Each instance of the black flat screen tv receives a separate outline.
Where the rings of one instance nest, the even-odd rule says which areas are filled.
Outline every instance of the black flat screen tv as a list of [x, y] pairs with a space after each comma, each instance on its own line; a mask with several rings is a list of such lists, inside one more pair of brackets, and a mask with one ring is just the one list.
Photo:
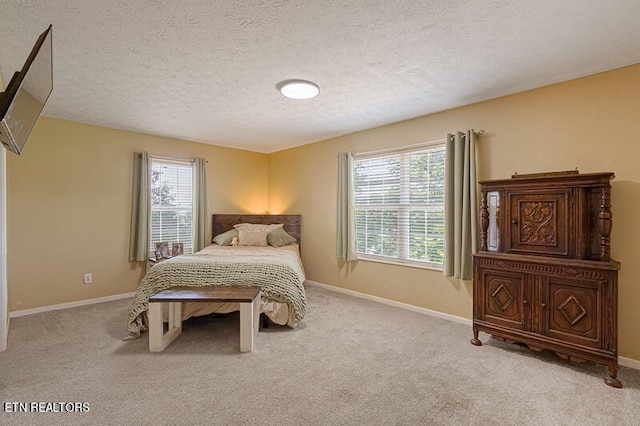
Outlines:
[[8, 150], [17, 154], [21, 153], [53, 89], [52, 35], [52, 26], [50, 25], [39, 37], [21, 71], [15, 72], [9, 84], [4, 92], [0, 93], [0, 141]]

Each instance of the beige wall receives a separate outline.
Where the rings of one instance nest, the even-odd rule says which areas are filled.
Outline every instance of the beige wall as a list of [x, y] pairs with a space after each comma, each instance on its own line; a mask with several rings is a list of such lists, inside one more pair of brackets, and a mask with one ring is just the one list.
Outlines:
[[472, 315], [472, 282], [444, 279], [442, 272], [361, 261], [349, 266], [335, 260], [336, 156], [341, 151], [361, 152], [440, 139], [448, 132], [466, 128], [483, 129], [487, 132], [478, 142], [479, 179], [508, 178], [511, 174], [576, 169], [583, 173], [611, 171], [616, 174], [612, 191], [614, 221], [611, 250], [612, 256], [622, 264], [619, 279], [619, 354], [640, 361], [640, 284], [640, 264], [637, 260], [640, 238], [640, 144], [635, 126], [640, 113], [640, 64], [617, 70], [374, 129], [284, 151], [269, 155], [269, 211], [303, 214], [303, 257], [308, 279], [471, 319]]
[[[243, 212], [264, 213], [267, 207], [267, 156], [262, 154], [170, 139], [41, 117], [22, 155], [7, 154], [8, 210], [8, 272], [9, 306], [12, 311], [125, 293], [135, 291], [145, 269], [127, 261], [128, 253], [133, 163], [134, 153], [146, 150], [153, 154], [186, 158], [202, 157], [207, 159], [208, 212], [229, 213]], [[93, 283], [85, 285], [82, 280], [85, 273], [93, 273]]]

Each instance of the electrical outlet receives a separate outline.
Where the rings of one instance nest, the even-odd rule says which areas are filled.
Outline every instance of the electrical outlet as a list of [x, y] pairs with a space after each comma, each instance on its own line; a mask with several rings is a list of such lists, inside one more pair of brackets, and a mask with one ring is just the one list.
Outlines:
[[87, 273], [85, 274], [84, 275], [84, 282], [85, 284], [89, 284], [92, 283], [92, 273]]

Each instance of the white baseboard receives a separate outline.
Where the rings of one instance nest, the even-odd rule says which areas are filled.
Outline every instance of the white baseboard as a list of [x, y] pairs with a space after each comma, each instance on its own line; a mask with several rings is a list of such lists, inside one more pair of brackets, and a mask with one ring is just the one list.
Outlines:
[[640, 370], [640, 360], [637, 360], [630, 358], [618, 356], [618, 362], [620, 366], [622, 366], [638, 370]]
[[[309, 285], [321, 287], [331, 291], [349, 295], [400, 308], [459, 323], [470, 326], [472, 326], [472, 320], [424, 308], [419, 307], [404, 303], [391, 300], [354, 291], [317, 282], [308, 280], [306, 280], [304, 285]], [[618, 361], [619, 365], [633, 369], [640, 370], [640, 360], [619, 356]]]
[[27, 309], [10, 312], [10, 318], [18, 317], [50, 311], [70, 308], [106, 302], [127, 298], [131, 298], [135, 296], [136, 292], [129, 292], [131, 293], [126, 293], [84, 300], [53, 305], [29, 309]]
[[353, 296], [404, 309], [459, 323], [470, 326], [472, 325], [472, 321], [469, 319], [432, 310], [412, 305], [362, 293], [313, 281], [306, 280], [304, 285], [308, 284], [324, 288], [328, 290]]

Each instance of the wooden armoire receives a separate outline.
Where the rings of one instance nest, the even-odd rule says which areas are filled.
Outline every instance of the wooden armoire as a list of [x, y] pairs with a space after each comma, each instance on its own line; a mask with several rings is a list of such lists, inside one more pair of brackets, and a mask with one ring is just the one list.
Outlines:
[[612, 222], [610, 196], [612, 173], [597, 173], [581, 174], [576, 171], [511, 176], [510, 179], [481, 181], [480, 238], [480, 251], [474, 255], [473, 334], [472, 344], [480, 346], [479, 331], [485, 332], [500, 340], [522, 343], [537, 351], [548, 348], [562, 358], [577, 362], [590, 361], [606, 365], [609, 371], [604, 383], [614, 387], [623, 386], [617, 378], [617, 277], [619, 264], [610, 258], [610, 234]]

